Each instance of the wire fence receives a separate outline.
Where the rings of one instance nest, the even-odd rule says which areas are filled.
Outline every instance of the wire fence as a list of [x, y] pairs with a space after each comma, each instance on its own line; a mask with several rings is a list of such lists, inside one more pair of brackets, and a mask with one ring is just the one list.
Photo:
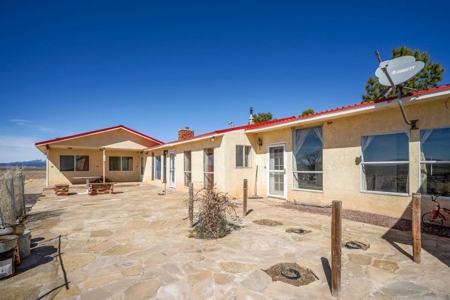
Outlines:
[[15, 224], [16, 220], [25, 214], [25, 200], [24, 189], [25, 177], [20, 168], [12, 168], [7, 170], [0, 175], [0, 224]]

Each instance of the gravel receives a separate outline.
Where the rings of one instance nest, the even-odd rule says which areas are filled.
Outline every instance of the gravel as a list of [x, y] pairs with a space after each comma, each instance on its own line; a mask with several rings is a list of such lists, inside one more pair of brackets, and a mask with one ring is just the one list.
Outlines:
[[[411, 220], [401, 219], [375, 214], [350, 210], [342, 210], [342, 218], [344, 219], [376, 225], [404, 231], [411, 231]], [[292, 209], [311, 213], [331, 216], [332, 208], [327, 208], [301, 205], [290, 202], [286, 202], [280, 206], [287, 209]], [[421, 233], [425, 233], [450, 238], [450, 227], [443, 226], [439, 227], [438, 226], [422, 225]]]

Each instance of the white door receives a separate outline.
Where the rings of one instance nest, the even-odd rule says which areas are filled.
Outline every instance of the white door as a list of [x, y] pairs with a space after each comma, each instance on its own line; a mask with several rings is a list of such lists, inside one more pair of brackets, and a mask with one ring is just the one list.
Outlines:
[[274, 196], [286, 198], [286, 172], [285, 165], [286, 161], [285, 154], [285, 144], [279, 145], [273, 145], [268, 147], [269, 153], [269, 159], [268, 164], [269, 168], [268, 177], [269, 175], [268, 184], [268, 192], [269, 196]]
[[169, 187], [171, 187], [175, 188], [175, 153], [170, 153], [169, 156]]
[[142, 156], [140, 158], [140, 181], [143, 181], [145, 169], [145, 158], [146, 157]]

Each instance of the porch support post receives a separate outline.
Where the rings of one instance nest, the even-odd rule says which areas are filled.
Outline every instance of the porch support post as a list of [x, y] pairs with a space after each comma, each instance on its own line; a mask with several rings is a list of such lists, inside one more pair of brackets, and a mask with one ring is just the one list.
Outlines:
[[48, 145], [47, 144], [46, 155], [46, 187], [49, 187], [49, 154], [50, 150]]
[[102, 167], [103, 171], [103, 183], [107, 182], [106, 181], [106, 152], [105, 148], [103, 148], [103, 152], [102, 159], [103, 163]]
[[421, 193], [413, 193], [412, 196], [412, 233], [413, 255], [413, 262], [420, 264], [421, 262], [421, 218]]

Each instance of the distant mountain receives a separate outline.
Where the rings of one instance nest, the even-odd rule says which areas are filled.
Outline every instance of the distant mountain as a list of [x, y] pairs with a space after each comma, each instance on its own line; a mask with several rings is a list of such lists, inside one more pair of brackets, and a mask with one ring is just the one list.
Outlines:
[[15, 162], [5, 163], [0, 163], [0, 167], [12, 166], [27, 167], [45, 167], [46, 165], [46, 161], [44, 160], [32, 160], [30, 161]]

